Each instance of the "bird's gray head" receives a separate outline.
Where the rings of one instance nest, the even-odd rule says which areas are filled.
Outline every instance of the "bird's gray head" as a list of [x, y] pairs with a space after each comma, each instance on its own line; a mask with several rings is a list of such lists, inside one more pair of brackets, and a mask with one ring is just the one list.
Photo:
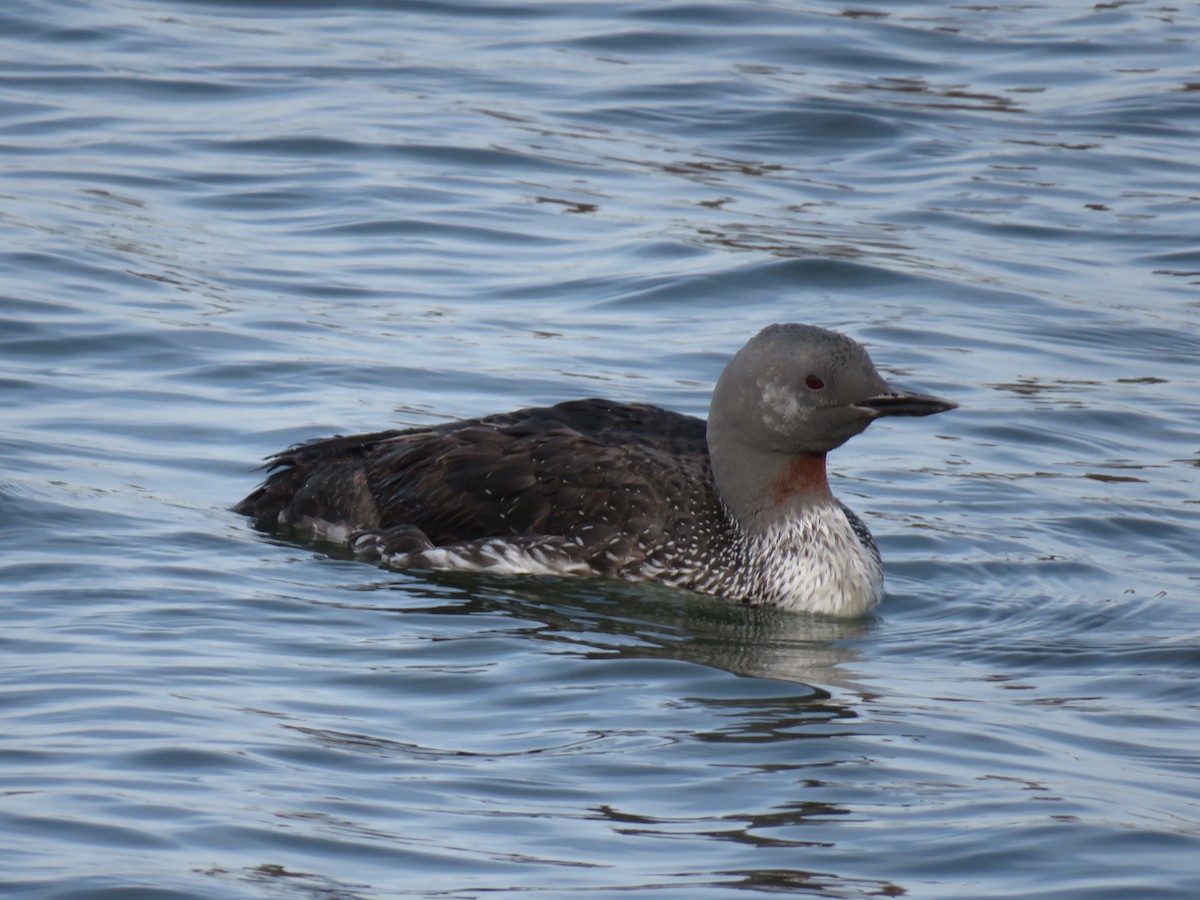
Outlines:
[[825, 454], [865, 429], [874, 419], [886, 415], [923, 416], [955, 408], [954, 402], [891, 387], [879, 374], [863, 346], [843, 334], [806, 324], [775, 324], [763, 329], [734, 356], [722, 373], [713, 394], [709, 422], [709, 441], [731, 442], [769, 453], [802, 454]]

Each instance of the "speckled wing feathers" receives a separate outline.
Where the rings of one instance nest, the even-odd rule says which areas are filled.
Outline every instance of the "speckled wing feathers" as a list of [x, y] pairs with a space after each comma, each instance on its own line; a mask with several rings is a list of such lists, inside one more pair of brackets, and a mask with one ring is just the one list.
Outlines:
[[[561, 537], [575, 542], [583, 555], [593, 557], [593, 570], [618, 573], [621, 560], [661, 546], [669, 534], [694, 533], [697, 518], [710, 518], [719, 504], [712, 489], [703, 421], [649, 406], [620, 404], [602, 400], [585, 400], [423, 429], [332, 438], [300, 445], [272, 458], [269, 480], [236, 508], [238, 512], [300, 526], [321, 522], [343, 524], [349, 532], [415, 527], [436, 547], [499, 537]], [[421, 543], [408, 529], [397, 533], [409, 544]]]

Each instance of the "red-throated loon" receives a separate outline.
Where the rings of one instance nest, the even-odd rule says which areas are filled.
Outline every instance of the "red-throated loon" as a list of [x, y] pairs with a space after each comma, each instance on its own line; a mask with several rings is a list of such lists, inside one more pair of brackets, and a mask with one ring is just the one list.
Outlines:
[[748, 603], [843, 616], [863, 614], [882, 597], [882, 563], [870, 533], [858, 517], [833, 497], [826, 478], [825, 455], [882, 416], [924, 416], [956, 408], [952, 401], [894, 388], [880, 376], [864, 348], [849, 337], [812, 325], [780, 324], [767, 327], [748, 342], [725, 367], [714, 390], [708, 421], [645, 405], [590, 399], [413, 429], [326, 438], [304, 443], [269, 458], [266, 482], [233, 508], [265, 525], [294, 527], [318, 538], [346, 543], [356, 552], [392, 566], [514, 573], [605, 576], [675, 585]]

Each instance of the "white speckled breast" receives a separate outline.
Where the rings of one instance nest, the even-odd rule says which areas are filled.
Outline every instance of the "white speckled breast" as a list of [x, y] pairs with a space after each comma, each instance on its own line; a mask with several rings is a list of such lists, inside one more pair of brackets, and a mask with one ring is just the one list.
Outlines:
[[866, 544], [840, 505], [834, 502], [810, 507], [770, 528], [752, 544], [751, 551], [761, 555], [765, 579], [758, 593], [765, 602], [785, 608], [844, 616], [860, 615], [883, 599], [883, 570], [879, 555], [873, 544]]
[[738, 530], [708, 559], [706, 566], [688, 581], [675, 581], [708, 593], [716, 593], [754, 605], [769, 605], [787, 609], [842, 616], [854, 616], [868, 611], [883, 598], [883, 569], [879, 554], [866, 528], [850, 511], [833, 499], [797, 510], [757, 533]]

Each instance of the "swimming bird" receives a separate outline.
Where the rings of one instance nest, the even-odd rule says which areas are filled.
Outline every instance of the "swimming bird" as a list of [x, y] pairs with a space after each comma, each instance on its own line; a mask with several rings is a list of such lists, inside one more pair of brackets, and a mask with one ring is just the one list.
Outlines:
[[432, 426], [312, 440], [268, 457], [266, 481], [233, 508], [267, 527], [287, 526], [314, 538], [347, 544], [356, 553], [391, 566], [507, 573], [600, 576], [664, 583], [747, 603], [841, 616], [861, 615], [882, 599], [883, 573], [879, 552], [864, 522], [832, 495], [826, 475], [826, 455], [882, 416], [924, 416], [956, 408], [952, 401], [891, 386], [880, 376], [863, 345], [842, 334], [807, 324], [775, 324], [762, 330], [734, 355], [717, 380], [707, 421], [644, 404], [585, 399]]

